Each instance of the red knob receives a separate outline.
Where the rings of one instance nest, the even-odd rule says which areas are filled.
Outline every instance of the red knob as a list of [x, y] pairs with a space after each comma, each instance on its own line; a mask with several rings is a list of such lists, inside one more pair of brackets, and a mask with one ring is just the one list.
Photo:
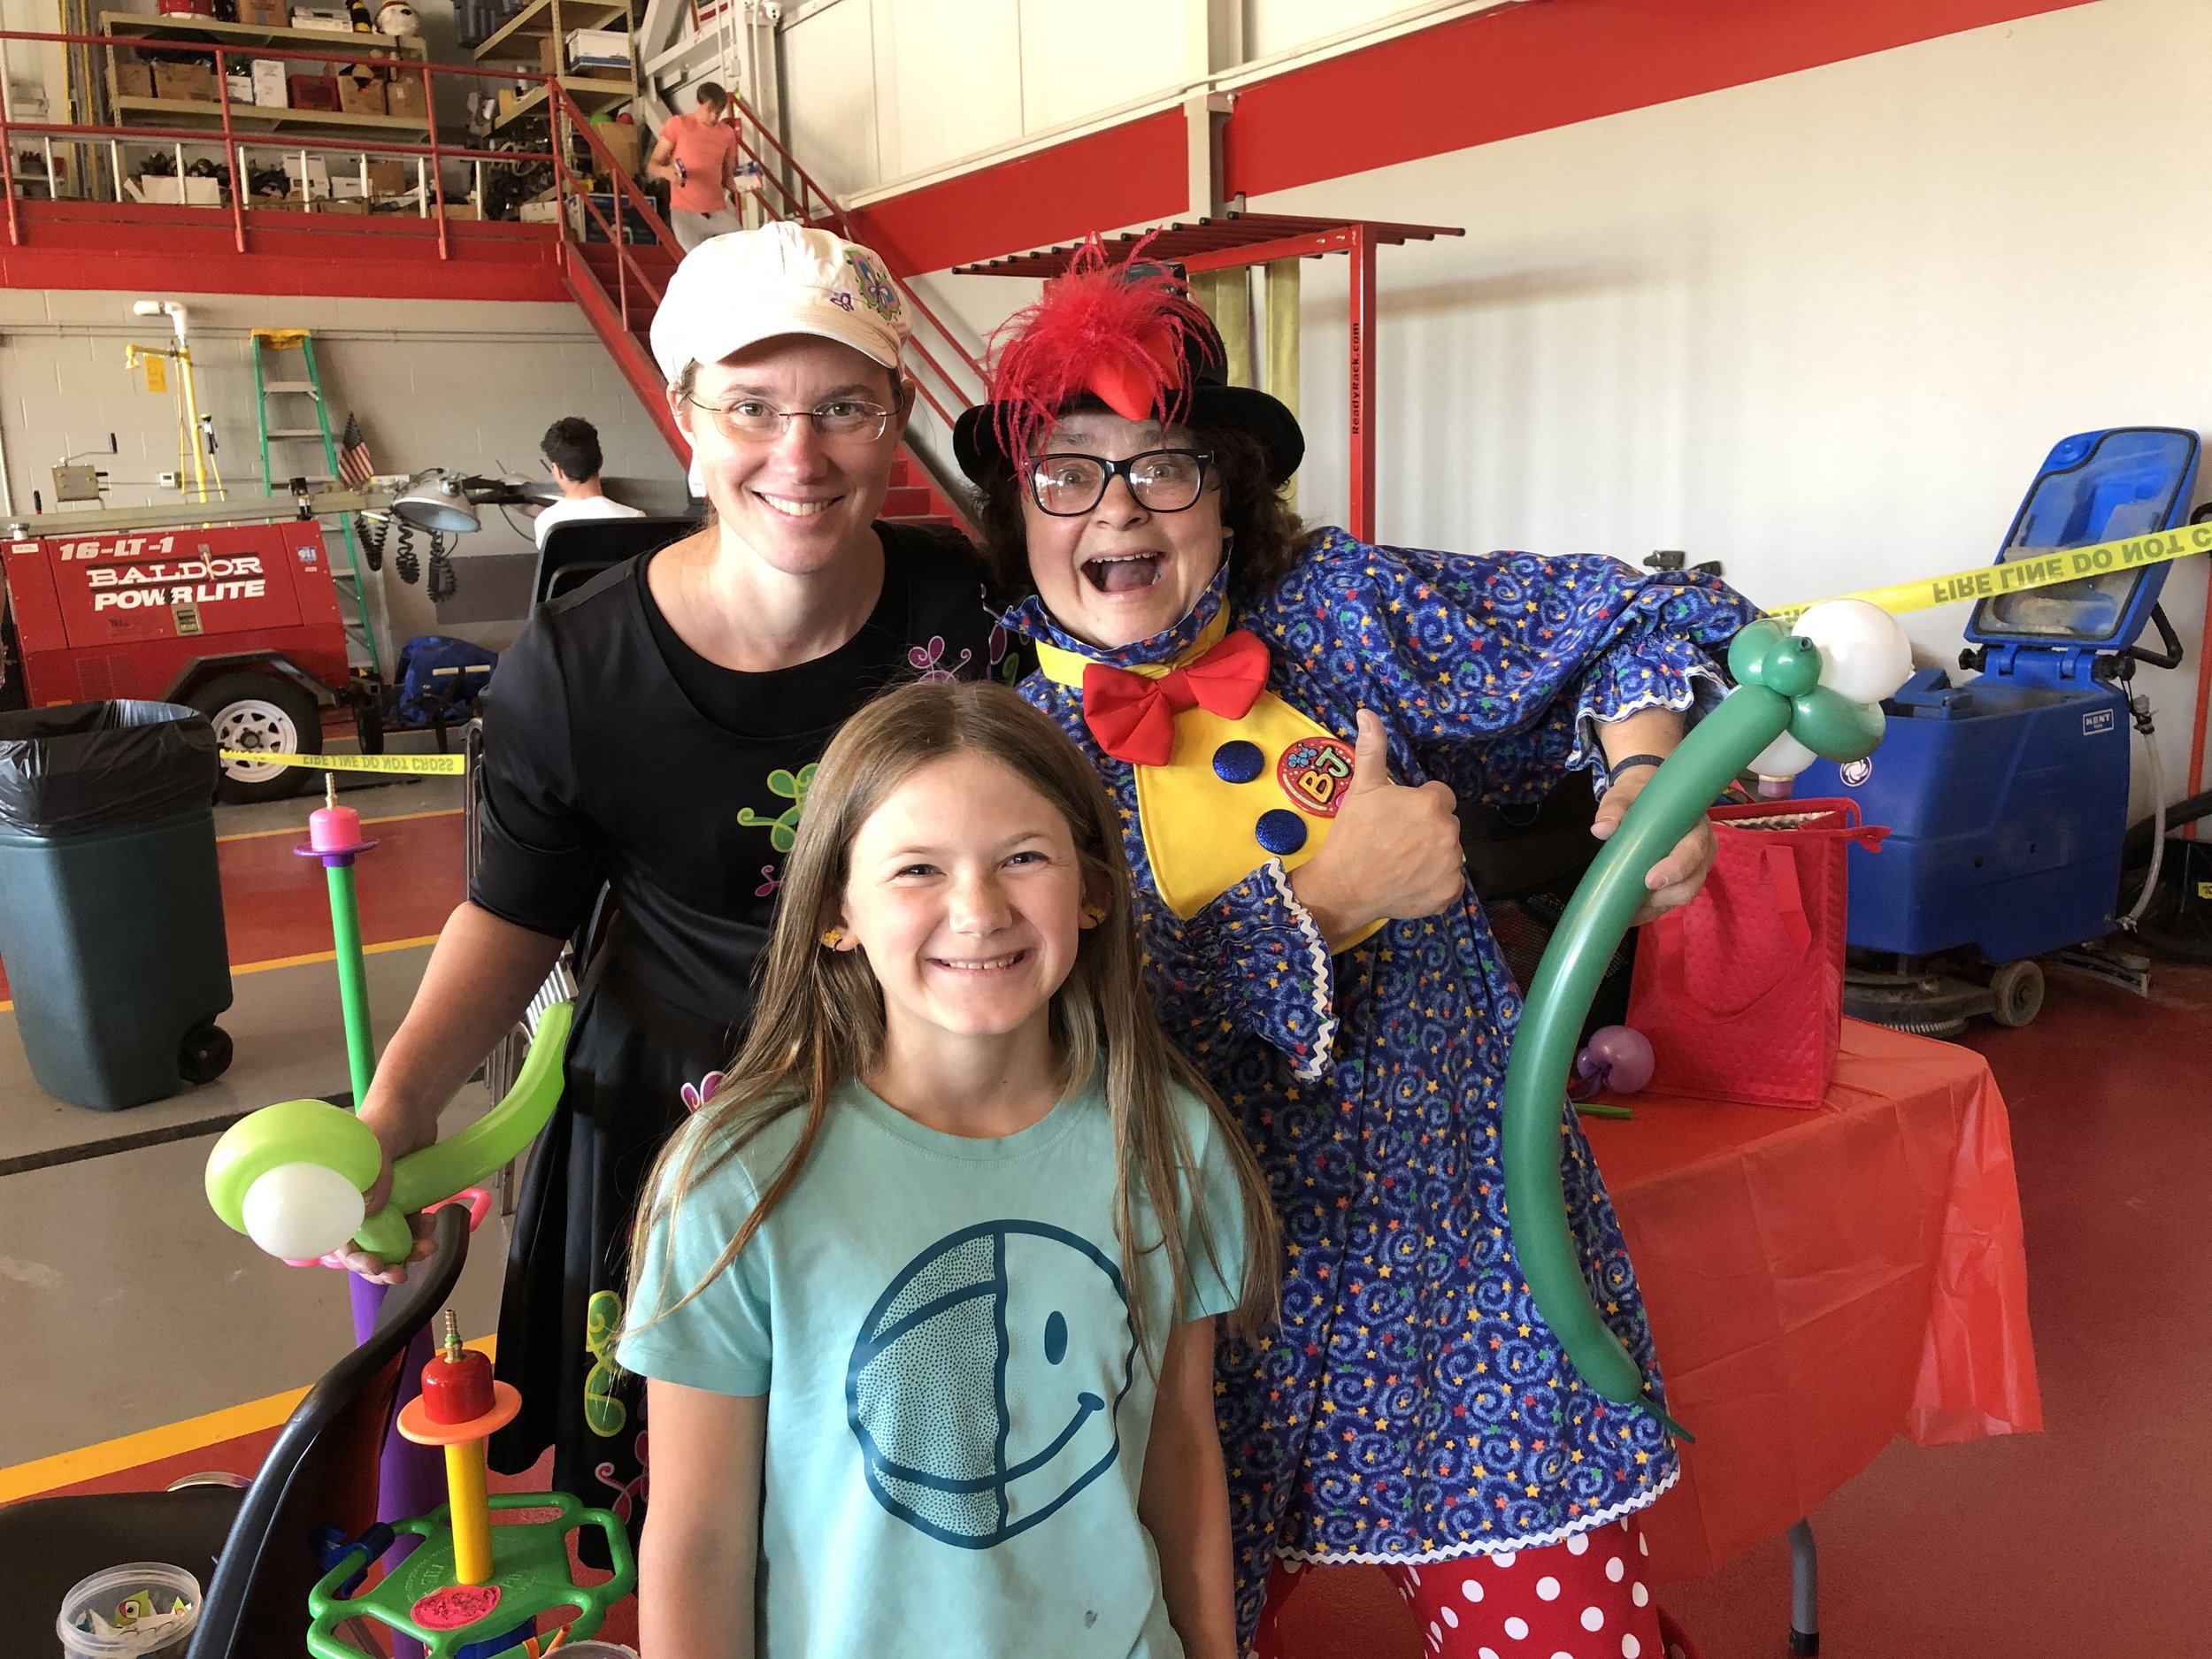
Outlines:
[[446, 1426], [467, 1423], [491, 1413], [495, 1404], [492, 1363], [485, 1355], [472, 1350], [460, 1349], [457, 1356], [450, 1351], [434, 1356], [425, 1367], [422, 1381], [424, 1410], [430, 1422]]

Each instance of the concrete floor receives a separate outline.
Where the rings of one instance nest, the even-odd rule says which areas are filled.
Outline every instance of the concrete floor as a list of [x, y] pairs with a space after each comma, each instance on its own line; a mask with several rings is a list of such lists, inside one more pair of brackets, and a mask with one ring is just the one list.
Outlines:
[[[166, 1101], [113, 1114], [85, 1110], [47, 1097], [31, 1078], [11, 1012], [0, 1012], [0, 1323], [17, 1375], [35, 1381], [0, 1418], [0, 1468], [134, 1432], [309, 1384], [344, 1351], [351, 1338], [344, 1285], [327, 1269], [294, 1270], [266, 1257], [216, 1220], [202, 1193], [202, 1168], [220, 1128], [246, 1111], [277, 1100], [339, 1094], [348, 1088], [334, 967], [322, 963], [234, 973], [234, 1003], [220, 1022], [234, 1039], [235, 1060], [225, 1077]], [[478, 1233], [455, 1305], [468, 1335], [494, 1329], [505, 1235], [496, 1219]], [[419, 947], [370, 955], [366, 979], [380, 1045], [407, 1010], [429, 951]], [[459, 806], [459, 780], [432, 778], [344, 792], [365, 818], [449, 810]], [[307, 797], [218, 811], [218, 834], [227, 837], [301, 826], [314, 801]], [[328, 950], [328, 915], [309, 904], [286, 956]], [[379, 870], [365, 860], [360, 880], [437, 881], [458, 895], [461, 872]], [[450, 1109], [449, 1125], [466, 1121], [488, 1103], [474, 1087]]]

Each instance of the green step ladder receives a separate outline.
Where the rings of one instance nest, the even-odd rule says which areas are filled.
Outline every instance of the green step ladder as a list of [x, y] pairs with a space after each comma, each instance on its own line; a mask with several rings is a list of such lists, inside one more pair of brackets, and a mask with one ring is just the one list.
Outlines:
[[[279, 476], [286, 481], [304, 475], [310, 483], [334, 489], [340, 486], [338, 455], [322, 390], [311, 330], [255, 328], [250, 335], [265, 494], [277, 494]], [[341, 572], [333, 562], [333, 580], [342, 600], [350, 598], [354, 616], [348, 619], [342, 602], [341, 620], [349, 639], [357, 641], [373, 672], [382, 679], [381, 663], [358, 552], [355, 515], [339, 514], [339, 529], [348, 567]], [[292, 465], [272, 466], [273, 447], [319, 445], [324, 472], [318, 475]], [[311, 407], [314, 425], [303, 425], [298, 414], [284, 419], [272, 419], [272, 402], [285, 399], [294, 407], [303, 399]], [[289, 351], [299, 354], [302, 377], [272, 379], [270, 360]]]

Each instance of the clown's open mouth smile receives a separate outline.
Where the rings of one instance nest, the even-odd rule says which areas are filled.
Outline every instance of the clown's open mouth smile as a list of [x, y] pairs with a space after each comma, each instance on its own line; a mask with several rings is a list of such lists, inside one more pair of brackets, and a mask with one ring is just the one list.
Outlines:
[[1161, 555], [1151, 553], [1134, 553], [1096, 557], [1084, 561], [1081, 572], [1098, 591], [1110, 594], [1139, 591], [1156, 584], [1160, 578], [1164, 560]]

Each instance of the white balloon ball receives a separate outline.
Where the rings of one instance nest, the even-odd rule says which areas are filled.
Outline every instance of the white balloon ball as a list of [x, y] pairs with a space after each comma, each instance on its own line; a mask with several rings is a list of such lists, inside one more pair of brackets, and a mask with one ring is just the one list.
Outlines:
[[343, 1175], [319, 1164], [300, 1162], [276, 1166], [257, 1178], [248, 1189], [242, 1204], [246, 1233], [264, 1250], [285, 1261], [312, 1261], [342, 1247], [360, 1227], [365, 1215], [365, 1194]]
[[1780, 735], [1751, 762], [1748, 770], [1761, 778], [1781, 779], [1795, 777], [1817, 758], [1814, 751], [1786, 732]]
[[1820, 649], [1823, 664], [1819, 683], [1857, 703], [1876, 703], [1894, 694], [1912, 673], [1911, 642], [1901, 625], [1887, 612], [1863, 600], [1838, 598], [1809, 608], [1793, 626], [1793, 634], [1811, 640]]

